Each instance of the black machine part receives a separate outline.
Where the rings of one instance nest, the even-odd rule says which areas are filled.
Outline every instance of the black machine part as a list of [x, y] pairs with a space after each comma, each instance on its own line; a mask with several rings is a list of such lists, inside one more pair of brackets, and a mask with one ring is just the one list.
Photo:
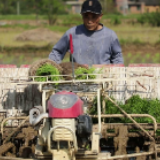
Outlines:
[[90, 136], [92, 133], [92, 121], [91, 117], [90, 117], [87, 115], [80, 115], [77, 119], [78, 124], [77, 127], [77, 132], [78, 136], [82, 138], [86, 138]]

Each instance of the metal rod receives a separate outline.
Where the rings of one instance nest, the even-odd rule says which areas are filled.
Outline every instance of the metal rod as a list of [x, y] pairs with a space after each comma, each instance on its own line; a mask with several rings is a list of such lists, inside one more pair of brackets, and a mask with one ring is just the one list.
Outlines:
[[26, 119], [26, 116], [22, 117], [9, 117], [4, 119], [1, 124], [1, 133], [3, 137], [3, 127], [6, 121], [7, 122], [9, 120], [21, 120], [19, 119], [23, 120]]
[[[101, 84], [107, 82], [109, 82], [114, 81], [112, 82], [119, 81], [124, 81], [132, 79], [130, 80], [134, 81], [139, 80], [141, 79], [142, 81], [143, 79], [148, 80], [159, 80], [158, 76], [157, 78], [155, 77], [142, 77], [136, 78], [132, 77], [132, 78], [127, 77], [127, 78], [102, 78], [94, 79], [76, 80], [73, 82], [77, 83], [76, 82], [78, 83], [83, 82], [81, 83], [86, 82], [86, 83], [89, 82], [87, 83], [93, 82], [93, 83], [95, 82]], [[10, 77], [3, 77], [3, 79], [4, 80], [0, 81], [0, 84], [18, 84], [16, 85], [21, 84], [46, 84], [50, 83], [48, 84], [63, 83], [72, 83], [73, 81], [71, 80], [64, 80], [52, 81], [44, 82], [28, 81], [20, 81], [22, 82], [17, 81], [17, 82], [11, 80], [8, 82], [9, 81], [5, 81], [5, 78], [9, 79], [8, 78]], [[102, 75], [100, 74], [87, 74], [90, 75]], [[31, 79], [32, 78], [37, 77], [39, 76], [30, 76]], [[64, 75], [59, 75], [59, 77], [63, 76]], [[44, 76], [42, 77], [46, 77], [48, 76]], [[29, 78], [29, 77], [25, 77], [28, 78]], [[86, 73], [85, 75], [87, 75]]]
[[73, 59], [73, 55], [71, 53], [72, 65], [72, 72], [73, 80], [75, 78], [74, 73], [74, 64]]
[[[127, 136], [130, 137], [137, 137], [146, 136], [146, 134], [145, 133], [141, 131], [142, 132], [136, 132], [138, 133], [132, 132], [134, 133], [128, 133]], [[115, 133], [106, 133], [105, 135], [108, 137], [116, 137], [118, 135]], [[151, 136], [153, 136], [155, 135], [151, 133]]]
[[120, 107], [119, 108], [119, 104], [118, 106], [108, 95], [105, 95], [105, 98], [109, 99], [122, 113], [134, 123], [136, 127], [141, 129], [144, 133], [147, 133], [145, 134], [149, 136], [148, 137], [151, 139], [149, 140], [155, 141], [155, 139], [151, 136], [149, 134], [146, 130], [142, 129], [144, 128], [140, 126], [132, 117], [128, 114]]
[[[24, 159], [22, 158], [18, 158], [12, 157], [8, 157], [4, 156], [6, 157], [0, 156], [0, 160], [22, 160]], [[24, 158], [26, 159], [23, 160], [35, 160], [37, 160], [32, 158], [28, 159]]]
[[46, 92], [48, 92], [43, 90], [42, 95], [42, 101], [43, 113], [46, 113]]
[[98, 132], [101, 133], [101, 100], [100, 89], [98, 89], [97, 92], [97, 104], [98, 118]]
[[3, 142], [3, 144], [7, 143], [10, 139], [10, 138], [15, 132], [19, 130], [24, 123], [29, 120], [29, 116], [27, 116], [16, 129], [12, 132], [11, 131], [11, 135], [10, 133], [9, 135]]
[[[136, 153], [132, 154], [120, 155], [108, 157], [107, 156], [106, 160], [120, 159], [127, 158], [138, 157], [150, 155], [154, 154], [156, 152], [143, 152], [141, 153]], [[103, 159], [103, 158], [101, 159], [97, 159], [99, 160], [104, 160], [106, 159]]]
[[50, 140], [51, 135], [54, 131], [55, 130], [61, 128], [68, 129], [66, 130], [70, 131], [73, 137], [74, 151], [77, 152], [78, 150], [77, 140], [75, 134], [72, 129], [69, 128], [64, 126], [56, 126], [52, 128], [51, 128], [48, 133], [48, 138], [47, 143], [48, 147], [48, 151], [52, 153], [51, 144], [51, 138]]
[[[148, 114], [128, 114], [129, 116], [134, 117], [147, 117], [152, 119], [154, 123], [154, 132], [156, 132], [157, 128], [157, 126], [156, 119], [152, 116]], [[101, 115], [101, 118], [118, 118], [127, 117], [125, 115], [121, 114], [104, 114], [106, 115]], [[98, 116], [96, 115], [89, 115], [94, 118], [98, 118]]]

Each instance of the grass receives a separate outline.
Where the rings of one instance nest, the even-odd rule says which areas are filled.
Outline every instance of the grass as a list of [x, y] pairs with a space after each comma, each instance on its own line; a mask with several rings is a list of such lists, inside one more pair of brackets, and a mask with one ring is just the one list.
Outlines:
[[124, 61], [126, 66], [127, 66], [132, 63], [160, 63], [160, 53], [150, 54], [152, 53], [147, 53], [142, 55], [141, 53], [135, 53], [137, 54], [131, 53], [127, 53], [129, 54], [125, 54], [124, 57]]
[[143, 41], [142, 41], [139, 39], [132, 39], [132, 37], [124, 39], [119, 39], [120, 44], [123, 45], [133, 44], [134, 45], [142, 45], [147, 43]]
[[57, 31], [61, 33], [62, 34], [66, 32], [70, 27], [66, 26], [50, 26], [48, 25], [45, 27], [52, 31]]
[[141, 42], [148, 43], [156, 43], [160, 40], [159, 39], [160, 28], [156, 27], [147, 26], [143, 27], [140, 25], [136, 25], [122, 24], [118, 26], [115, 26], [108, 24], [108, 27], [115, 31], [116, 32], [119, 39], [122, 39], [128, 41], [134, 42], [138, 40], [141, 44]]
[[[37, 15], [33, 14], [29, 14], [31, 15], [0, 15], [0, 20], [25, 20], [23, 19], [28, 20], [32, 20], [37, 19]], [[120, 14], [121, 15], [113, 14], [104, 14], [103, 17], [105, 19], [111, 19], [117, 17], [121, 18], [122, 19], [136, 19], [141, 16], [141, 14], [137, 14], [127, 15], [124, 16]], [[58, 18], [63, 20], [67, 18], [69, 21], [73, 19], [81, 18], [81, 15], [79, 14], [68, 14], [64, 15], [58, 15]], [[38, 15], [38, 18], [41, 19], [47, 19], [47, 16], [45, 15]]]
[[[34, 15], [0, 15], [0, 20], [36, 20], [37, 19], [37, 15], [33, 14]], [[48, 18], [44, 15], [39, 15], [38, 18], [41, 19], [45, 19]]]
[[2, 27], [0, 28], [10, 28], [14, 29], [21, 28], [25, 30], [27, 30], [36, 28], [38, 27], [27, 24], [15, 24], [13, 25], [7, 24]]
[[[48, 50], [48, 52], [38, 53], [40, 52], [20, 53], [16, 53], [12, 54], [12, 52], [6, 53], [0, 53], [0, 64], [16, 64], [18, 67], [22, 65], [23, 64], [32, 64], [34, 61], [45, 58], [48, 58], [49, 52]], [[141, 55], [143, 54], [139, 53], [134, 54], [133, 52], [129, 52], [131, 53], [128, 53], [123, 56], [124, 58], [125, 66], [127, 66], [132, 63], [160, 63], [160, 53], [150, 54], [152, 53], [148, 53]], [[69, 60], [69, 54], [66, 54], [65, 59], [64, 57], [63, 62], [68, 62]]]
[[16, 64], [19, 68], [22, 65], [27, 64], [31, 64], [36, 61], [40, 59], [48, 58], [48, 54], [50, 53], [39, 53], [41, 54], [37, 53], [31, 52], [29, 53], [13, 53], [15, 54], [9, 53], [0, 53], [0, 64]]

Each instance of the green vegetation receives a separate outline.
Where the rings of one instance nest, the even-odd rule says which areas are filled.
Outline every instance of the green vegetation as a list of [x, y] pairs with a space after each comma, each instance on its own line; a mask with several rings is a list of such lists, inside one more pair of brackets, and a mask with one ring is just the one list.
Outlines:
[[[46, 49], [44, 48], [43, 50], [39, 49], [32, 48], [28, 49], [26, 45], [25, 53], [23, 53], [23, 50], [24, 48], [19, 47], [19, 50], [17, 47], [13, 52], [13, 48], [10, 48], [10, 50], [7, 50], [7, 53], [2, 53], [3, 52], [3, 48], [0, 48], [1, 54], [0, 52], [0, 63], [3, 64], [17, 64], [15, 65], [20, 66], [23, 64], [31, 64], [35, 61], [39, 59], [46, 58], [47, 58], [51, 50], [51, 48]], [[147, 53], [143, 55], [140, 53], [136, 53], [135, 55], [135, 52], [129, 52], [123, 55], [125, 64], [127, 66], [128, 64], [135, 63], [160, 63], [160, 52], [154, 53], [155, 54]], [[63, 62], [67, 62], [69, 61], [69, 57], [67, 54], [63, 60]], [[4, 51], [6, 50], [4, 46]]]
[[[47, 15], [43, 14], [40, 14], [38, 15], [34, 13], [30, 13], [28, 14], [20, 14], [22, 15], [9, 14], [5, 15], [1, 14], [0, 16], [0, 20], [46, 20], [48, 19]], [[122, 14], [116, 15], [118, 14], [104, 14], [102, 18], [102, 21], [106, 19], [111, 19], [109, 20], [116, 18], [117, 16], [120, 20], [127, 19], [137, 19], [143, 15], [139, 14], [135, 14], [123, 16]], [[79, 14], [58, 14], [57, 17], [58, 15], [57, 19], [58, 18], [57, 20], [62, 20], [62, 21], [66, 20], [71, 21], [80, 21], [81, 19], [81, 15]], [[66, 18], [67, 16], [67, 20]]]
[[36, 20], [38, 17], [38, 15], [46, 15], [48, 20], [49, 24], [52, 25], [56, 22], [58, 13], [59, 14], [64, 14], [67, 12], [64, 10], [68, 8], [64, 5], [64, 1], [66, 0], [58, 0], [60, 1], [54, 0], [38, 0], [40, 1], [32, 0], [31, 1], [25, 0], [21, 1], [13, 0], [5, 0], [7, 1], [2, 1], [0, 7], [0, 14], [4, 15], [13, 14], [13, 15], [16, 14], [18, 15], [23, 14], [35, 14], [36, 16]]
[[[128, 99], [125, 104], [119, 104], [121, 108], [127, 112], [129, 114], [148, 114], [154, 117], [157, 121], [158, 122], [160, 122], [160, 100], [156, 99], [142, 99], [138, 96], [140, 95], [135, 95]], [[106, 105], [106, 110], [105, 108], [106, 113], [104, 114], [121, 114], [120, 110], [110, 101], [108, 100], [105, 101]], [[126, 118], [117, 119], [117, 118], [112, 119], [112, 118], [110, 119], [106, 119], [106, 122], [115, 123], [128, 123], [132, 122], [128, 119]], [[89, 114], [97, 114], [97, 101], [95, 98], [93, 107], [89, 110]], [[149, 118], [135, 118], [136, 121], [140, 123], [150, 123], [153, 121]]]
[[[39, 81], [43, 82], [47, 81], [47, 78], [48, 77], [48, 80], [53, 81], [57, 81], [63, 78], [59, 76], [60, 74], [57, 68], [56, 68], [50, 64], [47, 64], [43, 65], [39, 68], [38, 68], [36, 72], [36, 76], [41, 76], [34, 79], [37, 81]], [[80, 67], [75, 70], [76, 79], [82, 79], [80, 80], [87, 79], [87, 75], [88, 73], [88, 79], [94, 79], [97, 77], [94, 75], [89, 75], [90, 74], [94, 74], [95, 72], [95, 68], [91, 67], [93, 68], [88, 68], [88, 69]], [[47, 77], [46, 77], [44, 76], [48, 76]]]
[[47, 77], [43, 77], [44, 76], [48, 76], [48, 80], [53, 81], [57, 81], [61, 78], [57, 75], [61, 75], [60, 74], [57, 68], [56, 68], [50, 64], [46, 64], [37, 69], [36, 74], [36, 76], [42, 76], [42, 77], [38, 77], [34, 79], [37, 81], [43, 81], [41, 82], [47, 81]]
[[[28, 24], [13, 24], [15, 25], [11, 24], [5, 24], [3, 27], [4, 28], [10, 28], [14, 29], [21, 28], [25, 30], [34, 29], [35, 28], [39, 28], [37, 26], [33, 26]], [[1, 28], [2, 28], [2, 27], [1, 27]]]
[[124, 57], [125, 65], [127, 65], [133, 63], [154, 63], [152, 64], [157, 63], [157, 64], [160, 63], [160, 53], [156, 53], [152, 54], [150, 53], [146, 53], [142, 55], [142, 54], [137, 52], [136, 54], [130, 52], [130, 53], [125, 54]]
[[13, 14], [10, 14], [6, 15], [0, 15], [0, 20], [19, 20], [17, 21], [22, 20], [41, 20], [46, 19], [48, 18], [44, 15], [38, 15], [38, 16], [35, 14], [28, 14], [30, 15], [26, 14], [17, 15]]
[[94, 75], [92, 75], [93, 74], [95, 73], [95, 68], [92, 67], [88, 69], [79, 67], [79, 68], [75, 70], [76, 79], [83, 79], [81, 80], [86, 79], [87, 79], [87, 74], [88, 74], [92, 74], [91, 75], [89, 75], [88, 75], [88, 79], [94, 79], [97, 77]]
[[63, 33], [64, 33], [70, 28], [67, 26], [55, 26], [57, 25], [52, 26], [46, 25], [46, 29], [47, 28], [52, 31], [57, 31]]
[[123, 45], [133, 44], [134, 45], [142, 45], [147, 43], [142, 41], [138, 38], [136, 39], [132, 39], [131, 37], [126, 39], [121, 38], [123, 39], [119, 39], [120, 44]]
[[143, 25], [146, 23], [150, 24], [152, 26], [156, 26], [160, 27], [160, 12], [152, 12], [154, 13], [149, 13], [143, 14], [139, 17], [137, 19], [138, 22]]
[[111, 19], [111, 24], [116, 25], [122, 24], [121, 23], [121, 21], [119, 17], [117, 15], [115, 18]]

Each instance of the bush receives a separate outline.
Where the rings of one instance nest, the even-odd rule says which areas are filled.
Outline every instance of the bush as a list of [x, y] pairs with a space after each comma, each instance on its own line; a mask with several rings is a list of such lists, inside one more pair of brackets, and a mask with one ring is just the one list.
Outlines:
[[154, 12], [152, 13], [148, 13], [144, 14], [141, 16], [137, 18], [137, 20], [140, 24], [144, 25], [143, 24], [147, 23], [153, 26], [155, 26], [160, 27], [160, 17], [159, 19], [160, 15], [160, 12]]
[[111, 24], [116, 25], [122, 24], [121, 23], [121, 21], [119, 17], [117, 16], [111, 19]]
[[142, 25], [143, 25], [148, 22], [147, 17], [146, 15], [143, 15], [137, 18], [137, 22], [141, 24]]

